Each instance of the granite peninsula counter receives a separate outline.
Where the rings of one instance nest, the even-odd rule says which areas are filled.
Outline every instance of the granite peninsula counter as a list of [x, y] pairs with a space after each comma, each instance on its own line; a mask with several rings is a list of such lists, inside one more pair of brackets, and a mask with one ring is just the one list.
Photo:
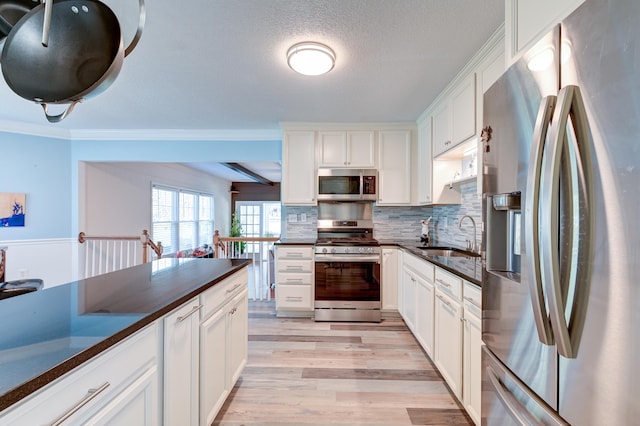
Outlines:
[[0, 318], [2, 325], [0, 342], [0, 411], [7, 408], [142, 329], [248, 265], [251, 260], [241, 259], [224, 259], [166, 258], [133, 267], [0, 301]]

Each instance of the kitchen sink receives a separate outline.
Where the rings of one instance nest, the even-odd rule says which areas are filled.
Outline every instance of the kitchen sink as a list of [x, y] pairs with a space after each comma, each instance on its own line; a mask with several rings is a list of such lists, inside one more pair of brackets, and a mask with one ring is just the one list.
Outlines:
[[480, 254], [456, 248], [450, 247], [438, 247], [422, 246], [418, 246], [418, 248], [422, 250], [427, 254], [437, 256], [460, 257], [480, 257]]

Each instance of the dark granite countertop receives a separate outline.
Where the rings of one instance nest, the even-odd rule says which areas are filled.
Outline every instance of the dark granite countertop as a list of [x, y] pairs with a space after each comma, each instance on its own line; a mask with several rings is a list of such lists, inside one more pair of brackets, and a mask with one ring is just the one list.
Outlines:
[[[438, 256], [431, 254], [426, 251], [419, 248], [417, 248], [423, 244], [415, 240], [379, 240], [381, 246], [394, 246], [399, 247], [446, 270], [453, 273], [474, 284], [482, 286], [482, 262], [481, 257], [462, 257]], [[434, 246], [439, 246], [442, 244], [431, 244]], [[442, 245], [452, 247], [448, 243]]]
[[251, 261], [244, 259], [229, 259], [166, 258], [145, 264], [0, 301], [0, 319], [2, 326], [0, 333], [0, 411], [6, 408], [153, 322], [247, 265]]

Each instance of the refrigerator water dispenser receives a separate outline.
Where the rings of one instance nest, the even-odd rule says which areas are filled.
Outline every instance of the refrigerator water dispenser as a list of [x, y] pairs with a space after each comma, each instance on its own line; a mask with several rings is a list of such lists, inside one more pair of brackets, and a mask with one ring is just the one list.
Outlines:
[[498, 194], [487, 197], [486, 210], [487, 229], [486, 242], [486, 270], [517, 280], [521, 270], [521, 221], [520, 192]]

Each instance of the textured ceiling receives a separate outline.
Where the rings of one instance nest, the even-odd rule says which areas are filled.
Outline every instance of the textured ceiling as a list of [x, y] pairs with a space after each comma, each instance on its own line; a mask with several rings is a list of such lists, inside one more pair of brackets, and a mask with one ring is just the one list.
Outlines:
[[[79, 105], [67, 119], [56, 125], [47, 124], [40, 107], [13, 94], [4, 82], [0, 80], [0, 123], [48, 128], [93, 131], [102, 129], [119, 131], [153, 129], [181, 129], [199, 131], [213, 131], [221, 129], [254, 130], [277, 130], [281, 121], [363, 122], [415, 120], [504, 20], [504, 0], [181, 0], [147, 0], [147, 24], [140, 44], [125, 61], [120, 75], [107, 91]], [[285, 51], [294, 43], [308, 40], [326, 43], [337, 52], [336, 68], [323, 77], [299, 76], [286, 66]], [[137, 1], [104, 0], [119, 16], [127, 45], [136, 25]]]

